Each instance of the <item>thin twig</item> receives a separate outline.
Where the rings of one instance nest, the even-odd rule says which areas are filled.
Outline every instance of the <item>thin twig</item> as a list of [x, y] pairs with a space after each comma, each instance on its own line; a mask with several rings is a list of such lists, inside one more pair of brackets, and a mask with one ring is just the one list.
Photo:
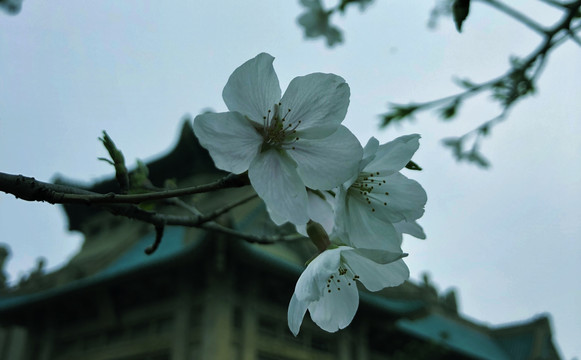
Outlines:
[[[555, 40], [556, 35], [564, 29], [568, 29], [571, 22], [574, 17], [575, 12], [581, 5], [581, 0], [571, 4], [576, 6], [576, 8], [571, 8], [562, 21], [549, 30], [543, 32], [545, 37], [538, 47], [530, 54], [518, 68], [512, 68], [504, 74], [492, 79], [473, 86], [466, 90], [456, 94], [420, 103], [410, 103], [409, 106], [413, 106], [422, 111], [431, 109], [440, 105], [468, 98], [476, 95], [490, 88], [495, 84], [501, 82], [510, 77], [517, 71], [527, 69], [540, 59], [540, 66], [546, 62], [549, 52], [564, 41], [564, 36]], [[495, 0], [480, 0], [489, 4], [496, 3]], [[576, 27], [570, 31], [576, 31]]]
[[[283, 236], [260, 236], [242, 233], [213, 222], [208, 222], [199, 211], [195, 216], [186, 216], [165, 214], [144, 210], [133, 204], [121, 203], [95, 203], [94, 205], [113, 214], [137, 220], [154, 225], [157, 229], [167, 226], [176, 226], [197, 227], [230, 235], [252, 243], [271, 244], [281, 241], [289, 241], [303, 238], [299, 235]], [[74, 194], [80, 197], [96, 198], [100, 195], [90, 191], [69, 186], [45, 183], [26, 176], [5, 174], [0, 172], [0, 191], [6, 192], [24, 200], [31, 201], [49, 202], [53, 204], [60, 203], [60, 196]], [[89, 205], [92, 202], [80, 202]], [[173, 196], [178, 196], [174, 190]], [[184, 193], [178, 192], [181, 196]], [[167, 190], [166, 194], [171, 193]]]
[[[576, 35], [581, 26], [573, 22], [581, 6], [581, 0], [572, 1], [562, 6], [566, 11], [561, 20], [557, 21], [555, 25], [545, 30], [518, 12], [495, 0], [480, 0], [516, 18], [543, 35], [543, 39], [535, 49], [523, 60], [513, 62], [509, 70], [503, 75], [479, 84], [472, 84], [466, 81], [465, 90], [452, 96], [448, 96], [422, 103], [413, 102], [406, 105], [400, 105], [393, 107], [391, 111], [383, 115], [383, 126], [394, 120], [400, 120], [410, 116], [417, 111], [423, 111], [442, 106], [442, 110], [447, 111], [447, 106], [451, 108], [453, 117], [456, 107], [467, 98], [486, 91], [492, 91], [493, 95], [497, 95], [503, 106], [501, 114], [483, 123], [477, 127], [461, 136], [444, 142], [456, 152], [459, 159], [463, 158], [458, 146], [469, 137], [475, 136], [474, 145], [471, 152], [473, 154], [481, 138], [487, 134], [492, 127], [506, 119], [511, 108], [524, 96], [530, 92], [543, 70], [548, 60], [550, 53], [570, 38], [581, 46], [581, 41]], [[496, 93], [496, 88], [508, 90], [508, 94]], [[527, 87], [523, 90], [519, 89], [520, 84], [515, 82], [524, 82]], [[448, 118], [451, 116], [443, 115]]]
[[296, 241], [305, 238], [301, 234], [284, 235], [262, 236], [239, 232], [239, 231], [229, 228], [214, 222], [209, 222], [202, 225], [203, 229], [215, 231], [219, 232], [239, 238], [251, 243], [263, 244], [268, 245], [280, 242]]
[[495, 0], [479, 0], [482, 2], [493, 7], [502, 12], [510, 16], [528, 27], [541, 35], [546, 35], [546, 30], [539, 24], [535, 21], [518, 11], [499, 1]]
[[145, 254], [149, 255], [153, 254], [158, 248], [160, 244], [164, 234], [165, 226], [163, 225], [156, 225], [155, 228], [156, 236], [153, 244], [145, 249]]
[[258, 195], [256, 194], [252, 194], [248, 196], [241, 199], [216, 210], [209, 214], [200, 216], [199, 220], [200, 222], [204, 222], [212, 220], [229, 211], [234, 208], [243, 204], [249, 201], [258, 197]]
[[577, 45], [581, 46], [581, 38], [577, 36], [577, 35], [573, 30], [569, 30], [568, 32], [569, 36]]
[[168, 199], [173, 203], [192, 213], [197, 220], [198, 227], [211, 231], [215, 231], [234, 236], [251, 243], [267, 244], [271, 244], [282, 241], [291, 241], [300, 239], [305, 237], [299, 234], [283, 236], [279, 235], [271, 236], [260, 236], [237, 231], [210, 220], [216, 217], [232, 208], [252, 199], [258, 195], [253, 194], [234, 203], [217, 210], [211, 214], [205, 215], [194, 206], [189, 204], [178, 198]]
[[544, 3], [560, 9], [562, 10], [566, 10], [567, 8], [568, 7], [564, 4], [557, 1], [551, 0], [538, 0]]

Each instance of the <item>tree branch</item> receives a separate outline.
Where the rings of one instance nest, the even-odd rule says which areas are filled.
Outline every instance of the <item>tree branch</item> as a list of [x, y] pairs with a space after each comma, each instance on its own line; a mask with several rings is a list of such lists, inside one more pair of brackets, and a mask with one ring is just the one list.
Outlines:
[[[406, 105], [391, 105], [391, 110], [383, 115], [383, 126], [413, 116], [415, 112], [427, 110], [440, 107], [442, 111], [441, 118], [448, 119], [456, 116], [458, 108], [464, 100], [485, 91], [491, 91], [493, 96], [501, 103], [503, 109], [501, 114], [483, 123], [476, 128], [460, 137], [445, 139], [444, 144], [452, 148], [458, 159], [469, 159], [462, 150], [462, 141], [476, 133], [473, 149], [469, 154], [473, 155], [478, 147], [478, 143], [483, 136], [487, 134], [493, 126], [506, 119], [508, 112], [520, 99], [534, 91], [534, 86], [546, 63], [551, 52], [569, 39], [581, 44], [576, 35], [581, 26], [572, 26], [574, 20], [581, 7], [581, 0], [577, 0], [563, 5], [567, 11], [561, 20], [557, 21], [553, 27], [543, 31], [543, 39], [539, 44], [527, 57], [522, 60], [515, 59], [511, 61], [511, 67], [507, 72], [500, 76], [479, 84], [475, 84], [465, 80], [460, 81], [465, 90], [457, 94], [421, 103], [410, 103]], [[497, 7], [504, 5], [494, 0], [480, 0]]]
[[209, 214], [204, 215], [202, 214], [199, 215], [199, 221], [204, 222], [210, 221], [229, 211], [234, 208], [247, 202], [259, 196], [256, 194], [252, 194], [232, 203], [225, 206], [216, 210]]
[[553, 0], [538, 0], [540, 1], [551, 6], [558, 8], [562, 10], [568, 9], [567, 8], [566, 4]]
[[581, 46], [581, 38], [576, 35], [576, 34], [573, 30], [569, 30], [568, 33], [570, 37], [577, 45]]
[[541, 35], [546, 35], [546, 30], [539, 24], [533, 20], [522, 13], [514, 9], [499, 1], [495, 0], [478, 0], [481, 2], [491, 6], [515, 19]]
[[[53, 204], [78, 203], [89, 205], [95, 205], [113, 214], [137, 220], [154, 225], [158, 238], [164, 226], [173, 226], [197, 227], [230, 235], [252, 243], [271, 244], [281, 241], [290, 241], [303, 238], [299, 235], [283, 236], [279, 235], [271, 236], [260, 236], [243, 233], [209, 221], [216, 212], [218, 215], [234, 207], [222, 208], [208, 217], [200, 213], [195, 216], [187, 216], [164, 214], [144, 210], [131, 203], [122, 203], [123, 201], [132, 202], [139, 202], [151, 200], [167, 199], [229, 187], [238, 186], [241, 182], [245, 182], [245, 178], [240, 175], [229, 175], [213, 183], [196, 187], [165, 191], [157, 193], [138, 195], [121, 195], [115, 194], [107, 195], [99, 194], [83, 189], [38, 181], [33, 178], [20, 175], [5, 174], [0, 172], [0, 191], [13, 195], [17, 198], [28, 201], [47, 202]], [[156, 248], [161, 240], [156, 238], [156, 242], [149, 249]], [[114, 202], [107, 202], [109, 196], [113, 196]], [[239, 201], [238, 205], [243, 201], [248, 201], [250, 197]]]
[[153, 244], [145, 249], [145, 254], [149, 255], [153, 254], [156, 251], [160, 244], [163, 237], [165, 226], [163, 225], [156, 225], [155, 228], [156, 236]]
[[178, 206], [192, 213], [199, 223], [202, 223], [201, 227], [207, 230], [211, 230], [239, 237], [251, 243], [269, 244], [280, 241], [291, 241], [303, 238], [305, 237], [299, 234], [286, 236], [272, 236], [268, 237], [252, 235], [253, 234], [242, 233], [219, 224], [211, 220], [230, 209], [258, 196], [254, 194], [233, 203], [215, 211], [211, 214], [205, 215], [194, 206], [190, 205], [178, 198], [167, 199]]
[[20, 175], [13, 175], [0, 172], [0, 191], [12, 194], [21, 199], [32, 201], [41, 201], [48, 202], [52, 204], [130, 204], [138, 204], [147, 201], [159, 200], [207, 192], [225, 188], [246, 186], [250, 183], [246, 174], [242, 174], [238, 175], [230, 174], [218, 180], [208, 184], [179, 189], [167, 190], [142, 194], [123, 195], [114, 193], [101, 194], [68, 186], [46, 183], [38, 181], [33, 178]]

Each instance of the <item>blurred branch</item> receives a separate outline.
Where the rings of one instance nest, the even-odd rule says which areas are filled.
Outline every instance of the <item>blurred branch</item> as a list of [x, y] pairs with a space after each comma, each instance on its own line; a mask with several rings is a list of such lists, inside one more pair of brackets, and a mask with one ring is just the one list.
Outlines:
[[[478, 151], [480, 141], [484, 136], [488, 135], [493, 127], [506, 119], [510, 110], [518, 101], [526, 96], [535, 92], [535, 85], [547, 62], [549, 53], [569, 39], [581, 44], [576, 34], [580, 30], [581, 26], [572, 26], [573, 20], [578, 17], [581, 6], [581, 0], [577, 0], [562, 6], [566, 11], [562, 19], [549, 29], [542, 30], [543, 40], [525, 59], [511, 58], [509, 71], [500, 76], [478, 84], [473, 83], [468, 80], [457, 80], [458, 84], [466, 90], [456, 94], [421, 103], [414, 102], [407, 104], [391, 104], [388, 112], [382, 115], [382, 123], [383, 127], [411, 118], [418, 112], [438, 108], [442, 119], [447, 120], [454, 118], [458, 115], [458, 109], [463, 102], [469, 98], [486, 91], [491, 92], [492, 98], [501, 104], [502, 108], [501, 114], [483, 123], [473, 130], [459, 137], [445, 139], [443, 144], [452, 149], [454, 156], [459, 160], [469, 160], [480, 166], [487, 167], [487, 163]], [[507, 13], [512, 11], [504, 7], [496, 0], [479, 0], [499, 8], [502, 7]], [[474, 141], [469, 151], [465, 151], [466, 146], [463, 142], [472, 137]], [[517, 13], [512, 13], [514, 18], [518, 17]]]
[[493, 7], [501, 12], [502, 12], [520, 22], [541, 35], [546, 35], [546, 30], [542, 26], [533, 20], [522, 13], [497, 0], [476, 0]]
[[569, 30], [568, 33], [572, 40], [580, 46], [581, 46], [581, 38], [577, 36], [575, 32], [573, 30]]
[[560, 9], [567, 9], [567, 5], [562, 3], [558, 1], [550, 0], [538, 0], [544, 3]]
[[20, 12], [22, 5], [22, 0], [0, 0], [0, 8], [10, 15], [16, 15]]
[[[577, 18], [581, 18], [581, 1], [577, 0], [566, 2], [551, 0], [539, 0], [549, 6], [556, 7], [565, 15], [551, 27], [546, 27], [524, 13], [510, 6], [501, 0], [474, 0], [489, 6], [521, 23], [542, 37], [540, 44], [523, 60], [512, 56], [509, 68], [504, 74], [480, 83], [474, 83], [465, 79], [457, 81], [464, 90], [456, 94], [421, 103], [395, 104], [391, 102], [389, 111], [382, 115], [382, 126], [386, 126], [412, 118], [419, 112], [434, 109], [438, 109], [441, 120], [449, 120], [458, 116], [458, 110], [465, 101], [478, 94], [489, 92], [494, 100], [498, 102], [502, 108], [500, 114], [484, 122], [474, 129], [459, 137], [445, 140], [444, 144], [452, 149], [455, 157], [459, 160], [468, 160], [486, 168], [489, 164], [478, 151], [481, 140], [488, 135], [493, 127], [507, 118], [512, 107], [520, 100], [536, 91], [536, 83], [546, 64], [550, 52], [569, 39], [581, 47], [581, 39], [577, 33], [580, 29], [572, 22]], [[299, 24], [304, 27], [306, 37], [326, 36], [328, 45], [332, 46], [342, 41], [341, 30], [330, 23], [330, 17], [337, 13], [345, 14], [346, 8], [358, 3], [362, 10], [373, 0], [340, 0], [335, 7], [325, 8], [322, 0], [300, 0], [301, 4], [308, 10], [298, 18]], [[459, 32], [466, 20], [470, 9], [470, 0], [438, 0], [430, 15], [429, 27], [434, 27], [439, 16], [452, 16]], [[472, 146], [466, 146], [465, 142], [473, 139]]]

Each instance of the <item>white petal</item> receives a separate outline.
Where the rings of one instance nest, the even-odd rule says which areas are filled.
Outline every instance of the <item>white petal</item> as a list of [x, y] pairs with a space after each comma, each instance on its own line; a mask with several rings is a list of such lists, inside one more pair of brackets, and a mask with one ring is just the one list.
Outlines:
[[376, 155], [375, 155], [379, 146], [379, 142], [376, 138], [372, 137], [368, 140], [368, 141], [363, 150], [363, 158], [360, 165], [360, 173], [366, 165], [374, 159]]
[[287, 150], [287, 153], [296, 161], [298, 166], [297, 170], [305, 185], [310, 188], [315, 189], [327, 190], [338, 186], [357, 174], [359, 162], [363, 151], [359, 142], [355, 136], [344, 126], [340, 126], [335, 133], [327, 137], [315, 140], [303, 139], [298, 140], [294, 145], [294, 149]]
[[[327, 234], [331, 234], [334, 226], [334, 212], [331, 203], [334, 199], [330, 195], [325, 192], [315, 192], [307, 189], [308, 203], [308, 207], [307, 209], [309, 218], [315, 222], [319, 223], [323, 227]], [[297, 225], [296, 228], [297, 232], [303, 236], [308, 237], [306, 225]], [[281, 225], [278, 222], [277, 225]]]
[[402, 169], [410, 160], [419, 147], [419, 141], [420, 135], [413, 134], [400, 137], [388, 143], [379, 146], [374, 160], [369, 163], [365, 168], [366, 171], [374, 172], [377, 171], [381, 172], [383, 176], [386, 176]]
[[249, 121], [243, 117], [240, 113], [232, 112], [224, 113], [209, 113], [198, 115], [194, 120], [193, 129], [201, 145], [208, 150], [216, 166], [221, 169], [238, 174], [248, 170], [250, 164], [258, 153], [262, 144], [262, 138]]
[[341, 254], [351, 268], [355, 275], [359, 276], [359, 280], [369, 291], [378, 291], [384, 288], [389, 287], [397, 286], [403, 283], [409, 276], [409, 270], [402, 259], [386, 264], [379, 264], [365, 257], [360, 255], [353, 251], [345, 251]]
[[307, 191], [308, 197], [308, 212], [309, 218], [316, 222], [322, 225], [326, 232], [329, 234], [332, 232], [334, 223], [334, 212], [330, 200], [331, 196], [325, 193], [321, 193], [317, 194], [311, 191]]
[[348, 108], [350, 92], [349, 87], [342, 77], [332, 74], [315, 73], [293, 79], [289, 85], [281, 101], [281, 109], [284, 114], [288, 108], [292, 111], [286, 116], [287, 124], [296, 124], [300, 120], [301, 122], [297, 129], [297, 135], [302, 138], [320, 138], [333, 133], [344, 119]]
[[294, 161], [284, 154], [274, 149], [270, 149], [257, 155], [249, 168], [249, 178], [252, 185], [257, 193], [264, 201], [268, 209], [272, 210], [279, 216], [295, 224], [302, 224], [308, 222], [307, 207], [307, 196], [305, 187], [297, 173]]
[[222, 95], [225, 103], [230, 111], [237, 111], [247, 116], [252, 120], [260, 124], [264, 123], [262, 117], [267, 115], [267, 111], [273, 107], [273, 105], [279, 102], [281, 95], [280, 85], [272, 64], [275, 58], [270, 55], [265, 53], [261, 53], [254, 58], [249, 60], [236, 69], [230, 77], [223, 91]]
[[390, 251], [399, 252], [401, 243], [399, 235], [391, 223], [383, 221], [376, 217], [368, 204], [357, 198], [349, 195], [342, 187], [337, 196], [337, 203], [335, 215], [335, 221], [336, 231], [346, 233], [348, 237], [348, 245], [355, 247], [380, 249]]
[[289, 306], [287, 316], [289, 329], [290, 329], [294, 336], [297, 336], [300, 330], [301, 325], [308, 306], [308, 302], [303, 301], [299, 301], [293, 293]]
[[400, 251], [397, 252], [380, 250], [376, 249], [360, 248], [351, 248], [350, 250], [344, 251], [343, 250], [342, 254], [348, 254], [349, 252], [353, 252], [358, 255], [375, 263], [382, 265], [389, 264], [408, 255]]
[[343, 185], [347, 188], [353, 184], [357, 179], [359, 177], [359, 173], [363, 171], [363, 170], [375, 157], [375, 153], [379, 145], [378, 140], [373, 137], [368, 140], [368, 141], [363, 150], [363, 154], [362, 158], [359, 163], [358, 168], [358, 172], [352, 176], [349, 180], [346, 181]]
[[[427, 196], [425, 191], [420, 184], [413, 180], [409, 179], [397, 171], [396, 173], [384, 178], [378, 178], [379, 181], [386, 180], [381, 186], [375, 186], [369, 198], [372, 204], [371, 205], [375, 210], [374, 214], [380, 219], [394, 223], [404, 220], [408, 221], [412, 221], [416, 220], [422, 216], [424, 212], [424, 207], [427, 200]], [[385, 192], [389, 193], [386, 197]]]
[[268, 212], [271, 219], [276, 225], [280, 226], [288, 222], [289, 221], [277, 213], [273, 210], [267, 207], [267, 212]]
[[317, 301], [312, 302], [308, 308], [312, 319], [319, 327], [328, 332], [335, 332], [348, 326], [354, 317], [358, 307], [359, 301], [359, 296], [356, 284], [353, 282], [350, 287], [347, 284], [341, 285], [340, 290], [333, 288], [330, 293], [325, 290], [322, 297]]
[[341, 253], [342, 249], [338, 248], [336, 249], [326, 250], [310, 262], [299, 278], [295, 287], [295, 295], [299, 301], [314, 301], [319, 299], [323, 294], [323, 290], [325, 287], [330, 276], [338, 271], [340, 264]]
[[425, 232], [424, 232], [422, 227], [414, 221], [402, 221], [393, 224], [397, 232], [401, 233], [405, 233], [415, 237], [419, 239], [425, 239], [426, 237]]

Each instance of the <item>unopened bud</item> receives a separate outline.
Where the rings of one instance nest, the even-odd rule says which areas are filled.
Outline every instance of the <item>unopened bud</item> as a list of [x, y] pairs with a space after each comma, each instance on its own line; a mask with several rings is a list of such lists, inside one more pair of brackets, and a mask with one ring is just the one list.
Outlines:
[[453, 4], [453, 16], [455, 24], [458, 32], [461, 32], [463, 23], [466, 19], [469, 13], [470, 0], [455, 0]]
[[311, 240], [315, 245], [320, 252], [325, 251], [330, 244], [329, 236], [321, 224], [310, 220], [307, 224], [306, 230], [308, 235]]

